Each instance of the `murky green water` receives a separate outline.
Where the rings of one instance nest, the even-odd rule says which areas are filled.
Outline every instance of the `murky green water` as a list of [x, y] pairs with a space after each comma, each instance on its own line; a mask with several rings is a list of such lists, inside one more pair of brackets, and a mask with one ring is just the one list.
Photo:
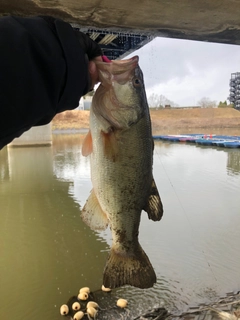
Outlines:
[[[92, 232], [79, 218], [79, 207], [83, 206], [91, 188], [89, 160], [81, 155], [81, 139], [79, 135], [55, 135], [52, 147], [3, 149], [0, 154], [0, 319], [41, 320], [61, 319], [59, 312], [60, 305], [64, 303], [83, 286], [90, 286], [93, 291], [101, 287], [102, 281], [102, 274], [111, 240], [110, 230], [100, 233]], [[140, 232], [140, 242], [150, 259], [156, 271], [158, 280], [153, 289], [143, 290], [128, 287], [115, 290], [114, 294], [129, 299], [129, 309], [134, 309], [136, 314], [143, 310], [158, 306], [164, 306], [170, 310], [176, 309], [183, 310], [188, 306], [216, 299], [227, 292], [240, 289], [240, 149], [224, 149], [182, 144], [155, 142], [154, 176], [164, 204], [165, 213], [161, 222], [151, 222], [143, 211]]]

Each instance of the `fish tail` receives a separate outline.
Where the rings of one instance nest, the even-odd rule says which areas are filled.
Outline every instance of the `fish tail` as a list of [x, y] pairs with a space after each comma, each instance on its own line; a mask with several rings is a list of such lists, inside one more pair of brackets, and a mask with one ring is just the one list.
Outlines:
[[121, 252], [117, 250], [113, 247], [110, 252], [104, 271], [103, 278], [103, 283], [105, 287], [110, 288], [114, 288], [119, 287], [125, 285], [129, 285], [140, 288], [149, 288], [153, 286], [156, 281], [156, 275], [147, 255], [138, 243], [137, 250], [134, 250], [134, 253]]

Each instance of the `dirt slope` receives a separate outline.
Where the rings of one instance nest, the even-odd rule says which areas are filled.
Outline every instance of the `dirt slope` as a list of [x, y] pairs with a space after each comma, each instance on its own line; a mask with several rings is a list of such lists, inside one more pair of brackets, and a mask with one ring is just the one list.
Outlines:
[[206, 128], [240, 128], [240, 112], [232, 108], [220, 108], [222, 109], [214, 108], [207, 108], [205, 109], [199, 108], [195, 109], [174, 109], [152, 110], [151, 113], [153, 131], [158, 131], [158, 129], [167, 128]]
[[[212, 109], [200, 109], [173, 109], [151, 110], [150, 111], [152, 121], [153, 133], [157, 133], [160, 129], [169, 128], [232, 128], [240, 128], [240, 112], [232, 108]], [[88, 128], [89, 124], [89, 111], [72, 110], [74, 111], [69, 111], [56, 115], [52, 123], [53, 130], [59, 130], [64, 129], [77, 130], [83, 128]]]
[[52, 129], [55, 130], [62, 130], [75, 129], [77, 130], [83, 128], [88, 128], [89, 126], [89, 111], [75, 110], [71, 110], [73, 111], [67, 111], [57, 114], [54, 118], [52, 122]]

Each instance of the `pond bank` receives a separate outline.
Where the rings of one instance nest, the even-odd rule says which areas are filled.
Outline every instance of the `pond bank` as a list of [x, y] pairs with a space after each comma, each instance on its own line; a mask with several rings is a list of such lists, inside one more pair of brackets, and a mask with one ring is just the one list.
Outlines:
[[[164, 109], [154, 110], [150, 109], [150, 113], [152, 122], [153, 134], [160, 134], [164, 131], [165, 132], [173, 131], [178, 133], [182, 130], [186, 130], [190, 131], [197, 130], [197, 132], [212, 131], [221, 131], [227, 129], [234, 130], [233, 135], [238, 134], [234, 132], [240, 129], [240, 112], [232, 108], [212, 108], [204, 109], [200, 108], [194, 109], [182, 109]], [[56, 115], [52, 122], [52, 128], [54, 132], [61, 130], [61, 133], [78, 130], [76, 132], [81, 131], [89, 127], [89, 111], [85, 110], [74, 110], [68, 111]]]

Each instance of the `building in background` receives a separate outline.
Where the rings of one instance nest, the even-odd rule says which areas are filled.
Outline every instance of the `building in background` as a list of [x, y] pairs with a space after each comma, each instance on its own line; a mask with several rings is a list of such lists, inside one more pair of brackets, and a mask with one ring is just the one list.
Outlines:
[[92, 96], [85, 95], [87, 96], [82, 97], [79, 102], [79, 106], [75, 109], [78, 110], [90, 110], [91, 102], [92, 104]]
[[230, 94], [228, 100], [233, 104], [235, 109], [240, 110], [240, 72], [236, 72], [231, 74], [230, 85]]

